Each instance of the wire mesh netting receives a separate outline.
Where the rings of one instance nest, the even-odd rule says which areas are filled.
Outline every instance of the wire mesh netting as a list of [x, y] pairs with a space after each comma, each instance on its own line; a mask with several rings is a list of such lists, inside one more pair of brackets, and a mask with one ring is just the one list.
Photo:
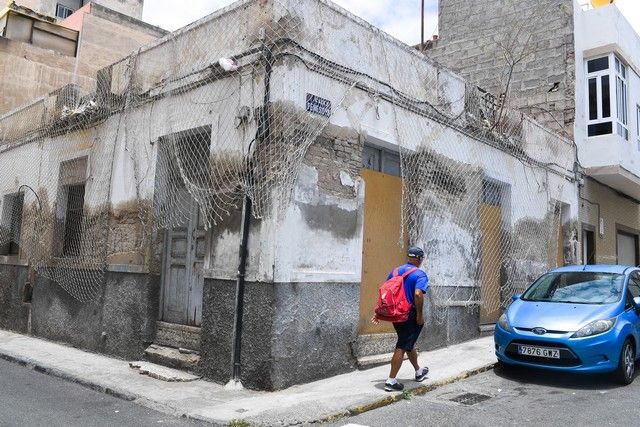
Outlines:
[[[308, 0], [291, 1], [241, 1], [140, 50], [99, 73], [96, 93], [85, 94], [72, 84], [47, 97], [0, 119], [0, 173], [4, 194], [0, 243], [5, 255], [17, 255], [81, 302], [98, 298], [103, 288], [107, 265], [122, 263], [148, 264], [157, 269], [162, 229], [179, 227], [191, 220], [195, 206], [208, 230], [237, 212], [245, 195], [251, 199], [255, 218], [277, 215], [273, 202], [286, 207], [307, 152], [337, 114], [347, 115], [356, 129], [365, 114], [391, 116], [403, 183], [403, 227], [412, 243], [426, 247], [435, 317], [443, 322], [450, 306], [479, 307], [490, 315], [505, 305], [510, 294], [524, 286], [528, 280], [559, 262], [556, 248], [561, 247], [561, 212], [554, 197], [574, 185], [567, 177], [573, 168], [573, 146], [519, 113], [502, 108], [501, 101], [475, 87], [458, 85], [420, 54], [355, 19], [352, 24], [365, 29], [381, 55], [377, 67], [385, 70], [385, 77], [340, 61], [339, 46], [316, 48], [313, 29], [328, 24], [321, 19], [310, 23]], [[303, 99], [309, 88], [331, 91], [333, 103], [329, 109], [315, 103], [311, 109], [292, 101]], [[509, 169], [500, 178], [484, 169], [507, 162]], [[368, 100], [366, 109], [355, 112], [351, 101], [361, 96]], [[460, 275], [457, 258], [475, 263], [465, 268], [471, 275]], [[322, 1], [317, 7], [346, 13]], [[401, 61], [390, 49], [398, 49], [408, 60]], [[444, 87], [461, 88], [443, 94]]]

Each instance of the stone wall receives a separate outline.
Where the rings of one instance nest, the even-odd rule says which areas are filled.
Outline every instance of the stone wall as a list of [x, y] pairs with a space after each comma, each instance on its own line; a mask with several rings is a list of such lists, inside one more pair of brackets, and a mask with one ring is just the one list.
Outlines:
[[[574, 119], [575, 69], [573, 23], [573, 0], [546, 0], [535, 2], [522, 2], [510, 0], [439, 0], [439, 40], [429, 44], [430, 49], [425, 53], [442, 64], [460, 72], [467, 80], [489, 91], [498, 97], [504, 91], [509, 67], [505, 63], [502, 46], [507, 46], [507, 51], [519, 53], [525, 46], [528, 53], [515, 68], [512, 77], [510, 100], [511, 106], [521, 109], [549, 128], [563, 131], [572, 136]], [[515, 32], [524, 25], [520, 38], [513, 37]], [[532, 22], [522, 22], [528, 19]]]

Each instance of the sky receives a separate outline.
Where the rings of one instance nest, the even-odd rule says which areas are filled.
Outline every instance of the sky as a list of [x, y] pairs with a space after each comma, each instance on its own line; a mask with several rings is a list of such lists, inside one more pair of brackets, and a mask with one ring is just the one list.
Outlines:
[[[420, 0], [334, 0], [334, 2], [378, 27], [407, 44], [414, 45], [420, 43]], [[143, 20], [150, 23], [172, 31], [182, 27], [212, 12], [233, 2], [235, 0], [145, 0], [143, 15]], [[637, 33], [640, 34], [640, 0], [616, 0], [617, 6], [634, 27]], [[433, 34], [437, 34], [437, 0], [425, 0], [425, 40], [429, 39]], [[590, 0], [576, 0], [582, 5]], [[189, 3], [189, 7], [184, 6]]]
[[[420, 43], [420, 0], [332, 0], [337, 4], [387, 32], [395, 37], [408, 44], [414, 45]], [[145, 0], [142, 20], [172, 31], [182, 27], [226, 5], [230, 4], [235, 0], [188, 0], [189, 8], [184, 6], [188, 2], [183, 0]], [[425, 39], [436, 33], [437, 25], [437, 0], [425, 0]]]

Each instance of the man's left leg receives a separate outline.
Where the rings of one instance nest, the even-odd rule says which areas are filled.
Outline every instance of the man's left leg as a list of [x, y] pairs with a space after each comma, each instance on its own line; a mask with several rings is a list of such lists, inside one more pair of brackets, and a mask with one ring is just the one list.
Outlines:
[[416, 371], [420, 369], [421, 368], [418, 363], [417, 352], [416, 348], [414, 347], [411, 351], [407, 352], [408, 358], [411, 363]]

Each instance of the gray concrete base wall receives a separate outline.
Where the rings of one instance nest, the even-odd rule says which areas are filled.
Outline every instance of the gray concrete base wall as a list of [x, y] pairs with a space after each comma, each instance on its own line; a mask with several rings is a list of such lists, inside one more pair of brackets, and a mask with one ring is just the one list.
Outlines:
[[73, 298], [57, 284], [40, 276], [33, 291], [32, 314], [32, 334], [49, 339], [65, 342], [81, 348], [127, 359], [137, 359], [141, 358], [147, 345], [152, 342], [158, 313], [159, 280], [156, 276], [144, 274], [132, 274], [108, 272], [102, 293], [95, 301], [81, 302]]
[[[311, 283], [246, 283], [242, 343], [242, 372], [241, 379], [245, 387], [267, 390], [281, 389], [295, 384], [304, 383], [350, 371], [355, 368], [355, 358], [351, 350], [356, 338], [359, 298], [359, 284]], [[234, 281], [205, 280], [200, 369], [202, 375], [219, 382], [226, 383], [232, 376], [232, 339], [235, 287]]]
[[23, 296], [24, 284], [27, 280], [27, 268], [23, 266], [5, 265], [0, 265], [0, 329], [6, 329], [24, 333], [28, 331], [29, 304], [23, 304]]
[[[425, 306], [424, 311], [425, 325], [416, 344], [418, 351], [428, 351], [474, 339], [480, 337], [479, 324], [479, 306], [464, 307], [460, 306], [450, 306], [443, 308], [435, 308], [432, 294], [428, 291], [425, 297]], [[357, 344], [354, 349], [354, 353], [359, 357], [389, 353], [394, 350], [397, 337], [395, 333], [388, 334], [377, 334], [365, 335], [358, 337]], [[439, 311], [436, 316], [435, 310]], [[452, 287], [451, 292], [455, 292]]]

